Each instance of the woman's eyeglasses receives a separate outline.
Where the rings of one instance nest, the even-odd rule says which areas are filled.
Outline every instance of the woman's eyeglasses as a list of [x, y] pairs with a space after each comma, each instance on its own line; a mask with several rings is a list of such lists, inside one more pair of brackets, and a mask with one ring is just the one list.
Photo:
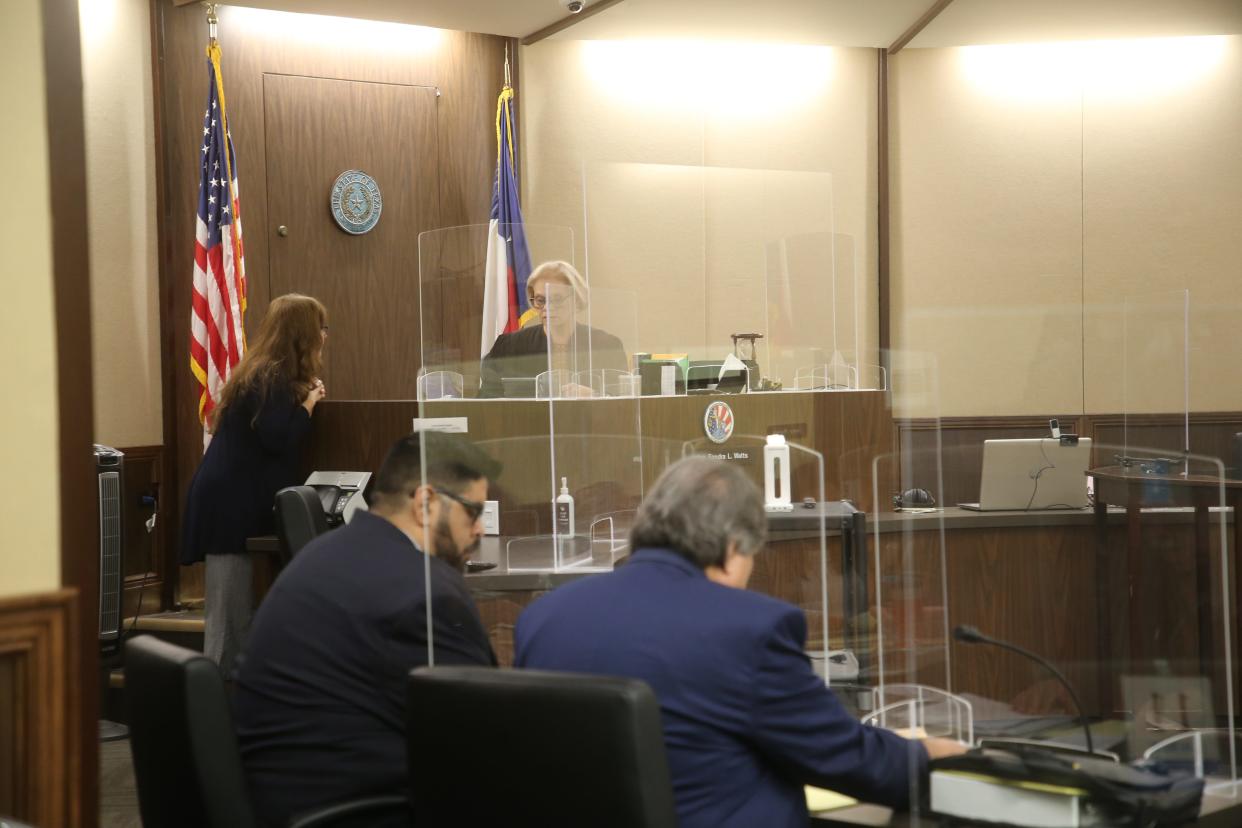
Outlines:
[[549, 301], [549, 297], [543, 294], [537, 294], [530, 298], [530, 305], [537, 310], [542, 310], [550, 304], [554, 307], [560, 308], [566, 306], [572, 301], [572, 297], [555, 295], [551, 297], [551, 301]]

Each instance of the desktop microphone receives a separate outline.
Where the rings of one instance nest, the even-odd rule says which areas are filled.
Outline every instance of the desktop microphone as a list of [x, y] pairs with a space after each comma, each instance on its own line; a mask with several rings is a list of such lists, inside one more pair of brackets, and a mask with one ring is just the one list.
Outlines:
[[1035, 661], [1044, 667], [1056, 677], [1068, 692], [1076, 707], [1086, 740], [1086, 746], [1089, 753], [1094, 755], [1093, 739], [1083, 707], [1075, 691], [1063, 674], [1044, 658], [1019, 646], [984, 635], [977, 628], [967, 625], [958, 625], [952, 633], [957, 641], [970, 644], [980, 643], [994, 645], [1014, 652]]

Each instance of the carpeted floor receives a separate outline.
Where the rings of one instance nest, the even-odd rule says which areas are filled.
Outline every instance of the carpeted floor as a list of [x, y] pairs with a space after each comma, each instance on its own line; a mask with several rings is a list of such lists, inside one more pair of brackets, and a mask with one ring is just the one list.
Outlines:
[[139, 812], [135, 779], [128, 739], [100, 743], [100, 828], [142, 828]]

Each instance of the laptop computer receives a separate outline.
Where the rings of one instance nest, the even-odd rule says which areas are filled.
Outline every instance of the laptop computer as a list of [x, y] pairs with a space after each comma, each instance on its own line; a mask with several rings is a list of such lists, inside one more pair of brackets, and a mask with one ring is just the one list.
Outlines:
[[984, 446], [980, 499], [979, 503], [960, 503], [960, 508], [978, 511], [1070, 509], [1088, 507], [1086, 471], [1090, 462], [1092, 439], [1080, 438], [1070, 445], [1054, 438], [1030, 439], [986, 440]]

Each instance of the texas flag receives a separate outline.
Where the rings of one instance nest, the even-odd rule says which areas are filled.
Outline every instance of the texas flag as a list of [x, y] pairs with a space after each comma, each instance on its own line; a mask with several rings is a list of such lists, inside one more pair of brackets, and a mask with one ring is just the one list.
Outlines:
[[525, 235], [514, 173], [513, 126], [511, 104], [515, 92], [506, 84], [498, 99], [496, 122], [498, 153], [497, 167], [490, 218], [486, 267], [480, 356], [487, 355], [500, 334], [517, 331], [530, 310], [526, 297], [526, 282], [531, 270], [530, 255]]

